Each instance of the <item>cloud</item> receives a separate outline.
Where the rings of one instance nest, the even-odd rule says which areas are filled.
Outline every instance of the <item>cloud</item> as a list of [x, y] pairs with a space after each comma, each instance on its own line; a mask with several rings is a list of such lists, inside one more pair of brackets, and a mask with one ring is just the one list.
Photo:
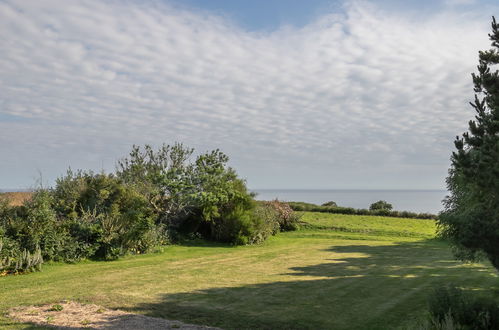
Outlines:
[[[381, 177], [371, 185], [398, 186], [389, 173], [407, 173], [404, 185], [442, 185], [442, 173], [448, 163], [453, 137], [466, 129], [466, 122], [472, 115], [467, 103], [473, 96], [470, 76], [477, 62], [477, 51], [488, 47], [489, 17], [478, 12], [440, 12], [430, 17], [416, 19], [400, 14], [387, 13], [367, 2], [346, 2], [344, 12], [326, 15], [302, 28], [285, 27], [270, 33], [247, 32], [225, 19], [202, 12], [191, 11], [160, 2], [44, 0], [29, 2], [0, 1], [0, 141], [0, 153], [10, 156], [0, 160], [2, 181], [18, 186], [22, 179], [13, 179], [9, 173], [14, 167], [25, 175], [37, 167], [55, 177], [67, 166], [99, 168], [104, 161], [111, 168], [114, 159], [126, 153], [131, 144], [181, 141], [204, 150], [218, 147], [227, 152], [252, 186], [293, 186], [285, 176], [299, 168], [317, 167], [316, 173], [351, 173], [325, 179], [312, 173], [305, 177], [311, 185], [362, 185], [362, 180], [379, 172]], [[418, 173], [429, 178], [421, 180]], [[280, 172], [281, 176], [267, 173]]]

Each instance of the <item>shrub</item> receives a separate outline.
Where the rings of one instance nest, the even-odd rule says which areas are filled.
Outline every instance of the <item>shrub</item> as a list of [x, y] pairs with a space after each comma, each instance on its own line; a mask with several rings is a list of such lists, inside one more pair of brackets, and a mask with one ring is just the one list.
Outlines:
[[33, 253], [31, 253], [25, 249], [22, 252], [16, 242], [8, 239], [0, 235], [0, 273], [21, 273], [41, 270], [41, 266], [43, 262], [41, 251], [38, 247]]
[[3, 228], [6, 228], [11, 225], [12, 221], [12, 218], [15, 217], [15, 208], [10, 206], [9, 203], [9, 199], [4, 197], [5, 196], [0, 195], [0, 231], [2, 227]]
[[454, 329], [499, 329], [499, 307], [495, 301], [491, 298], [474, 295], [452, 286], [445, 286], [435, 289], [429, 300], [429, 306], [430, 318], [429, 320], [430, 328], [439, 329], [444, 329], [446, 325], [451, 324]]
[[96, 174], [80, 171], [76, 173], [69, 171], [66, 176], [58, 180], [52, 194], [58, 198], [55, 205], [60, 217], [66, 219], [65, 227], [70, 236], [74, 238], [75, 244], [67, 247], [71, 252], [71, 258], [65, 259], [78, 259], [94, 256], [110, 259], [114, 259], [128, 252], [141, 253], [146, 251], [158, 243], [158, 239], [154, 233], [157, 228], [154, 223], [153, 213], [145, 197], [136, 190], [135, 186], [122, 183], [120, 179], [111, 174]]
[[223, 217], [218, 220], [212, 227], [212, 236], [216, 241], [227, 242], [237, 245], [256, 244], [262, 242], [275, 233], [277, 224], [263, 214], [261, 208], [257, 208], [246, 210], [240, 207], [237, 207]]
[[292, 231], [298, 229], [298, 224], [300, 220], [300, 216], [291, 208], [289, 204], [280, 201], [276, 199], [272, 201], [264, 203], [267, 207], [274, 211], [274, 215], [279, 226], [279, 231]]
[[376, 202], [371, 204], [369, 209], [372, 211], [382, 210], [386, 210], [389, 211], [393, 209], [393, 205], [383, 200], [380, 200]]
[[0, 272], [27, 271], [38, 268], [43, 260], [74, 262], [86, 258], [114, 259], [127, 253], [143, 253], [156, 246], [166, 244], [172, 234], [177, 234], [183, 230], [189, 235], [238, 244], [248, 244], [259, 243], [280, 230], [291, 230], [295, 228], [298, 218], [289, 207], [276, 201], [273, 207], [257, 206], [244, 181], [239, 179], [235, 171], [227, 166], [228, 157], [217, 149], [200, 155], [191, 161], [193, 150], [178, 143], [172, 146], [164, 145], [156, 151], [149, 146], [142, 148], [134, 146], [129, 156], [118, 163], [117, 175], [78, 170], [74, 173], [70, 168], [65, 175], [57, 179], [54, 189], [39, 189], [21, 206], [12, 207], [0, 195]]
[[66, 243], [71, 241], [71, 238], [61, 223], [52, 207], [53, 198], [49, 190], [42, 189], [35, 191], [31, 199], [25, 201], [23, 205], [18, 210], [17, 216], [7, 229], [7, 235], [18, 242], [21, 250], [35, 251], [39, 248], [44, 259], [49, 260], [64, 260], [64, 251]]
[[275, 220], [270, 214], [260, 210], [254, 201], [252, 195], [248, 193], [245, 185], [243, 181], [238, 179], [230, 172], [226, 174], [234, 177], [230, 180], [223, 178], [209, 186], [197, 196], [199, 208], [201, 212], [200, 220], [209, 224], [210, 228], [208, 238], [224, 242], [229, 242], [237, 245], [259, 243], [277, 231], [278, 225]]
[[338, 206], [336, 202], [332, 201], [329, 201], [324, 203], [320, 206], [334, 207], [337, 207]]

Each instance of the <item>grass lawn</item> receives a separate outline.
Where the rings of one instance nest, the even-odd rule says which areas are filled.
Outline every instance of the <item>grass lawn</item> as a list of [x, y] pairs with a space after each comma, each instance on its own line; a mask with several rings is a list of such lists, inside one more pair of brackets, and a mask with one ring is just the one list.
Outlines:
[[[383, 329], [404, 328], [425, 314], [427, 296], [435, 285], [451, 282], [471, 290], [482, 290], [488, 294], [499, 295], [497, 273], [487, 264], [463, 264], [454, 260], [446, 243], [433, 239], [435, 227], [432, 220], [422, 220], [315, 213], [304, 213], [305, 228], [299, 231], [279, 234], [261, 245], [236, 247], [198, 241], [186, 245], [166, 247], [163, 252], [125, 258], [112, 262], [85, 262], [73, 265], [61, 264], [44, 265], [43, 272], [26, 275], [0, 277], [0, 311], [4, 312], [12, 306], [51, 303], [67, 299], [96, 304], [151, 316], [177, 319], [186, 322], [229, 328], [316, 329]], [[0, 315], [0, 329], [34, 329], [31, 325], [15, 323]]]

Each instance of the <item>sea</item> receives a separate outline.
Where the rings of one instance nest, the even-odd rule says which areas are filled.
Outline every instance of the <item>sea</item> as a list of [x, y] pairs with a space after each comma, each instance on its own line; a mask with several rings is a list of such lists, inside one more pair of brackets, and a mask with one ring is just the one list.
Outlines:
[[437, 214], [443, 210], [443, 206], [442, 201], [448, 193], [446, 190], [319, 190], [285, 189], [252, 189], [251, 191], [257, 194], [256, 200], [272, 200], [277, 198], [282, 201], [295, 201], [311, 203], [320, 205], [328, 201], [332, 201], [336, 202], [338, 206], [368, 209], [371, 204], [379, 200], [383, 200], [388, 202], [393, 205], [394, 210]]
[[[269, 200], [278, 199], [284, 201], [294, 201], [311, 203], [320, 205], [328, 201], [334, 201], [340, 206], [358, 208], [369, 208], [369, 205], [379, 200], [384, 200], [392, 204], [395, 210], [437, 214], [443, 210], [443, 206], [442, 201], [448, 193], [446, 190], [321, 190], [299, 189], [251, 189], [251, 191], [257, 194], [256, 200]], [[0, 192], [13, 191], [29, 191], [29, 189], [0, 189]]]

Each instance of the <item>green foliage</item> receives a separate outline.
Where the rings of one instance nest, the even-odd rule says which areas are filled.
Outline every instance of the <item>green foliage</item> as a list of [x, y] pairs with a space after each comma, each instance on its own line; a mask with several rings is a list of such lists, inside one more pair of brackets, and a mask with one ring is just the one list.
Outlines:
[[43, 262], [41, 251], [39, 248], [35, 249], [33, 254], [25, 249], [21, 251], [15, 241], [10, 240], [0, 235], [0, 274], [5, 273], [22, 273], [42, 270], [40, 269]]
[[67, 242], [71, 242], [71, 238], [52, 208], [53, 198], [49, 190], [39, 189], [33, 194], [32, 198], [26, 201], [23, 206], [18, 208], [17, 216], [7, 229], [7, 235], [18, 241], [22, 250], [33, 251], [40, 249], [44, 259], [49, 260], [64, 260], [65, 246]]
[[[383, 200], [379, 200], [379, 201], [372, 203], [369, 208], [370, 211], [381, 211], [381, 210], [385, 211], [389, 211], [393, 209], [393, 205]], [[387, 214], [382, 214], [385, 215]]]
[[332, 207], [336, 207], [338, 206], [336, 202], [332, 201], [327, 201], [329, 202], [326, 202], [322, 204], [321, 205], [321, 206]]
[[64, 309], [62, 305], [58, 304], [54, 304], [56, 305], [52, 305], [52, 307], [48, 310], [51, 311], [62, 311]]
[[246, 210], [241, 207], [236, 207], [222, 217], [218, 218], [216, 222], [213, 224], [211, 234], [213, 239], [223, 242], [227, 242], [239, 245], [258, 243], [262, 241], [268, 237], [270, 233], [265, 230], [265, 220], [252, 213], [252, 210]]
[[158, 221], [169, 226], [179, 224], [192, 213], [192, 207], [189, 196], [197, 189], [193, 180], [194, 165], [189, 161], [194, 150], [186, 147], [178, 142], [172, 146], [163, 144], [156, 152], [149, 144], [142, 148], [134, 145], [129, 155], [118, 162], [117, 175], [123, 182], [135, 185], [140, 193], [146, 198], [150, 206], [157, 216]]
[[0, 238], [4, 247], [0, 259], [3, 271], [35, 269], [43, 260], [74, 262], [87, 258], [115, 259], [127, 253], [142, 253], [169, 242], [171, 235], [186, 234], [234, 244], [248, 244], [259, 243], [280, 230], [294, 230], [297, 218], [283, 206], [268, 208], [257, 206], [252, 194], [248, 192], [244, 181], [238, 178], [236, 172], [227, 165], [228, 157], [218, 149], [196, 156], [192, 161], [193, 150], [178, 143], [172, 146], [164, 145], [157, 150], [147, 145], [143, 148], [134, 146], [128, 157], [119, 161], [116, 175], [79, 170], [75, 172], [69, 169], [65, 175], [57, 179], [55, 187], [50, 189], [40, 189], [20, 207], [11, 207], [6, 199], [0, 198]]
[[444, 286], [434, 290], [429, 300], [429, 309], [430, 315], [428, 328], [433, 329], [450, 329], [465, 329], [474, 330], [499, 329], [499, 307], [493, 299], [488, 297], [480, 297], [471, 293], [467, 293], [462, 290], [452, 286]]
[[358, 209], [347, 207], [336, 207], [320, 206], [315, 204], [300, 202], [287, 202], [293, 210], [298, 211], [318, 212], [338, 214], [357, 215], [372, 215], [393, 217], [402, 218], [427, 219], [435, 219], [438, 217], [436, 215], [427, 213], [418, 213], [406, 211], [396, 211], [383, 209], [379, 210]]
[[492, 24], [492, 34], [489, 35], [492, 42], [493, 49], [479, 52], [478, 74], [473, 74], [474, 89], [476, 93], [474, 102], [470, 103], [476, 112], [475, 120], [469, 121], [469, 130], [455, 140], [456, 151], [451, 156], [452, 163], [447, 180], [447, 186], [450, 194], [445, 201], [445, 211], [439, 216], [440, 235], [451, 240], [455, 248], [456, 256], [464, 260], [475, 260], [484, 254], [498, 270], [499, 268], [499, 216], [499, 142], [499, 71], [492, 71], [491, 67], [499, 63], [499, 26], [494, 18]]
[[71, 259], [76, 260], [87, 257], [101, 257], [107, 259], [114, 259], [128, 252], [141, 253], [146, 251], [157, 243], [153, 233], [156, 229], [152, 212], [145, 197], [136, 190], [134, 186], [123, 184], [120, 179], [111, 174], [96, 174], [80, 171], [76, 173], [69, 171], [66, 176], [57, 180], [53, 193], [56, 198], [55, 208], [58, 212], [59, 217], [66, 219], [65, 226], [70, 236], [76, 239], [77, 244], [72, 246], [73, 255]]
[[124, 182], [137, 185], [155, 211], [160, 223], [165, 225], [172, 235], [177, 236], [181, 233], [191, 235], [197, 233], [207, 238], [237, 244], [247, 244], [259, 241], [258, 237], [267, 236], [262, 234], [264, 225], [256, 214], [253, 197], [247, 190], [244, 181], [238, 178], [234, 170], [227, 166], [228, 157], [218, 149], [199, 155], [192, 160], [193, 149], [187, 148], [181, 144], [176, 144], [172, 146], [164, 145], [155, 151], [151, 146], [146, 145], [143, 149], [135, 145], [128, 157], [119, 161], [117, 174]]
[[294, 211], [289, 204], [279, 201], [277, 199], [269, 202], [265, 202], [266, 207], [273, 211], [275, 219], [279, 226], [278, 227], [280, 231], [292, 231], [298, 229], [298, 225], [300, 221], [301, 216]]

